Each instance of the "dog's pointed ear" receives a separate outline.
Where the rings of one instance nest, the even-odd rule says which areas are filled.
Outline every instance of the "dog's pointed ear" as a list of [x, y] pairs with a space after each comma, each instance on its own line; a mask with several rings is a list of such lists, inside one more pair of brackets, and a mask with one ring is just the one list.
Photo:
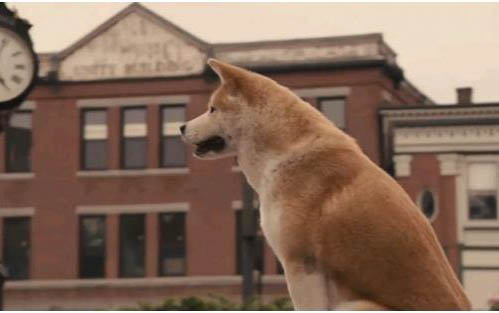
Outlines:
[[224, 84], [231, 83], [237, 86], [237, 81], [244, 75], [243, 70], [239, 68], [212, 58], [211, 58], [206, 62], [211, 68], [219, 77], [223, 85]]

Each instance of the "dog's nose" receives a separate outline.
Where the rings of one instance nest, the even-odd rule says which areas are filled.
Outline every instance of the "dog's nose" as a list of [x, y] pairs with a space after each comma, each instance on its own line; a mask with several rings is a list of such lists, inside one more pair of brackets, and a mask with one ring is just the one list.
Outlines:
[[185, 131], [186, 125], [184, 125], [186, 124], [182, 125], [179, 127], [180, 129], [181, 134], [183, 135]]

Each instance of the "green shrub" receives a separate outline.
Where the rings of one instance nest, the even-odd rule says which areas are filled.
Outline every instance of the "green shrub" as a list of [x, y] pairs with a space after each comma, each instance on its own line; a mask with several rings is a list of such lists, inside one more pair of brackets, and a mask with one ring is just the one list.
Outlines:
[[183, 311], [187, 310], [192, 311], [213, 311], [220, 310], [224, 311], [228, 310], [232, 311], [237, 310], [251, 310], [280, 311], [293, 310], [291, 302], [288, 298], [279, 298], [267, 304], [262, 303], [259, 298], [254, 298], [243, 304], [236, 304], [220, 296], [215, 296], [211, 295], [208, 299], [193, 296], [184, 298], [176, 299], [171, 298], [166, 300], [161, 305], [154, 305], [147, 303], [139, 303], [137, 307], [128, 307], [118, 309], [130, 311], [136, 310], [145, 311], [169, 311], [167, 310]]

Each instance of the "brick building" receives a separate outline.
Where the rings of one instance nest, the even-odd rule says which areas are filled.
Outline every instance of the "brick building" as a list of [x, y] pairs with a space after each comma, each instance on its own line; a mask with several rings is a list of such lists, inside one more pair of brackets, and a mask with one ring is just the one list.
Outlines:
[[[472, 286], [476, 286], [478, 266], [493, 269], [498, 265], [483, 263], [482, 253], [496, 254], [492, 237], [498, 225], [495, 195], [490, 192], [496, 181], [492, 178], [475, 192], [472, 184], [467, 195], [489, 203], [490, 213], [471, 208], [479, 218], [463, 221], [455, 208], [467, 212], [467, 200], [456, 188], [466, 188], [455, 162], [474, 160], [475, 156], [462, 156], [459, 152], [493, 152], [495, 128], [481, 122], [493, 120], [494, 105], [470, 105], [439, 108], [408, 81], [396, 61], [396, 55], [379, 34], [250, 43], [208, 44], [138, 4], [132, 4], [62, 52], [40, 55], [40, 81], [28, 99], [14, 115], [9, 129], [0, 138], [0, 250], [12, 276], [5, 289], [6, 308], [89, 308], [133, 305], [140, 301], [158, 302], [172, 296], [214, 293], [238, 299], [241, 291], [240, 260], [240, 219], [242, 174], [233, 160], [200, 161], [193, 158], [191, 150], [180, 142], [178, 125], [204, 112], [210, 95], [217, 85], [216, 76], [204, 64], [209, 56], [258, 71], [289, 87], [357, 140], [367, 155], [394, 175], [415, 200], [425, 208], [456, 271]], [[261, 242], [256, 266], [262, 272], [261, 285], [265, 297], [286, 295], [285, 283], [276, 259], [266, 244]], [[446, 126], [454, 125], [459, 120], [459, 130], [473, 137], [477, 126], [489, 144], [452, 145]], [[478, 173], [490, 173], [495, 157], [488, 154], [486, 165], [477, 167]], [[464, 270], [461, 259], [462, 253], [471, 261]], [[476, 242], [485, 247], [485, 251], [476, 250]], [[481, 293], [475, 302], [481, 307]], [[488, 222], [480, 223], [484, 215]]]

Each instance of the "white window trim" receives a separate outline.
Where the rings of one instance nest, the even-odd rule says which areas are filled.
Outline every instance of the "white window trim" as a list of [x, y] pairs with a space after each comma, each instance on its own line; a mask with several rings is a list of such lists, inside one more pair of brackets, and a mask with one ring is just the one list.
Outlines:
[[121, 169], [99, 170], [82, 170], [77, 172], [76, 175], [78, 177], [115, 177], [138, 176], [150, 176], [173, 175], [185, 175], [190, 173], [190, 169], [187, 167], [173, 167], [171, 168], [157, 168], [135, 169]]
[[76, 101], [77, 107], [80, 108], [96, 108], [121, 107], [143, 105], [149, 105], [154, 104], [163, 105], [186, 104], [190, 103], [190, 97], [187, 95], [165, 95], [161, 96], [139, 97], [126, 97], [104, 98], [82, 99]]
[[186, 212], [190, 210], [190, 203], [186, 202], [180, 202], [176, 203], [145, 204], [117, 205], [84, 205], [76, 207], [76, 213], [77, 215], [110, 214], [129, 214], [152, 213], [161, 213], [182, 212]]
[[0, 217], [30, 217], [34, 215], [35, 213], [35, 208], [33, 207], [21, 207], [17, 208], [0, 208]]
[[[499, 227], [499, 215], [495, 221], [487, 220], [470, 220], [468, 214], [468, 167], [470, 163], [495, 163], [497, 167], [496, 174], [499, 182], [499, 155], [472, 155], [470, 156], [464, 156], [464, 166], [461, 167], [461, 175], [463, 179], [459, 181], [459, 183], [461, 186], [461, 192], [462, 196], [463, 197], [458, 198], [458, 217], [461, 221], [460, 226], [461, 230], [459, 233], [464, 232], [465, 227]], [[499, 184], [496, 188], [496, 200], [499, 201]], [[458, 183], [456, 180], [456, 184]]]

